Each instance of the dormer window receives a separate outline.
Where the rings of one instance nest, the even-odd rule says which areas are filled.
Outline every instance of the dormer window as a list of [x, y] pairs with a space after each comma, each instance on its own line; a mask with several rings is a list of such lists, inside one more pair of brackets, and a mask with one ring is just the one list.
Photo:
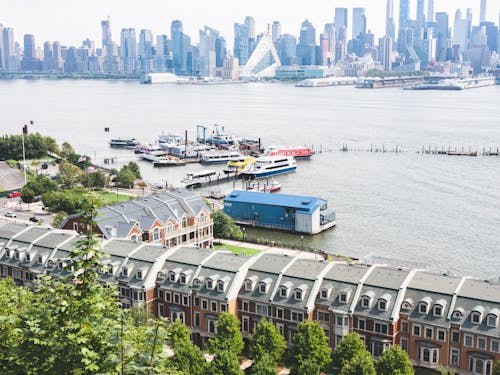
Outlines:
[[345, 292], [341, 292], [339, 295], [339, 302], [342, 303], [347, 303], [347, 293]]
[[498, 316], [494, 314], [491, 313], [487, 315], [487, 325], [490, 327], [496, 328], [498, 324]]
[[143, 275], [142, 271], [137, 271], [136, 276], [138, 279], [142, 280], [143, 276]]
[[455, 310], [452, 315], [452, 318], [455, 319], [459, 320], [463, 318], [463, 312], [459, 310]]
[[361, 299], [361, 303], [362, 307], [367, 308], [371, 307], [370, 306], [370, 304], [371, 300], [370, 297], [366, 296], [363, 296]]
[[195, 278], [193, 282], [193, 286], [197, 288], [201, 287], [201, 286], [203, 283], [203, 281], [199, 278]]
[[123, 268], [122, 271], [122, 276], [124, 277], [128, 277], [128, 268]]
[[443, 314], [443, 307], [440, 305], [435, 305], [434, 308], [433, 315], [437, 317], [441, 317]]
[[428, 306], [428, 304], [424, 302], [420, 302], [422, 303], [419, 303], [419, 313], [423, 314], [427, 314]]
[[480, 324], [481, 320], [481, 314], [478, 312], [472, 312], [471, 315], [471, 322], [475, 324]]
[[174, 272], [170, 272], [169, 275], [169, 281], [172, 282], [176, 282], [176, 274]]
[[387, 311], [387, 301], [383, 299], [379, 299], [378, 304], [378, 309], [381, 311]]
[[288, 298], [290, 289], [291, 289], [292, 284], [291, 283], [287, 283], [281, 286], [280, 285], [279, 293], [280, 297], [284, 298]]
[[297, 289], [296, 288], [294, 298], [297, 300], [302, 300], [303, 296], [302, 291], [303, 290]]
[[11, 258], [11, 251], [8, 249], [7, 248], [5, 253], [7, 258]]
[[207, 289], [212, 290], [213, 290], [213, 281], [210, 279], [208, 279], [206, 283], [206, 285]]
[[327, 300], [328, 298], [328, 291], [326, 289], [322, 289], [320, 292], [320, 298], [324, 300]]
[[181, 274], [180, 277], [180, 282], [182, 285], [186, 285], [186, 276], [185, 274]]
[[38, 256], [37, 261], [38, 264], [42, 264], [43, 262], [43, 257], [42, 256]]
[[27, 262], [31, 262], [31, 256], [28, 252], [25, 256], [25, 261]]
[[364, 308], [371, 308], [375, 295], [376, 294], [372, 291], [370, 290], [368, 291], [362, 295], [361, 300], [361, 306]]
[[266, 294], [267, 292], [267, 284], [263, 283], [260, 283], [259, 286], [259, 292], [262, 294]]
[[245, 291], [252, 291], [253, 287], [252, 282], [251, 280], [246, 280], [244, 285]]
[[19, 260], [20, 256], [19, 254], [19, 250], [15, 250], [14, 257], [16, 260]]
[[109, 275], [113, 275], [114, 271], [113, 273], [113, 266], [111, 265], [108, 266], [108, 271], [107, 271]]
[[217, 289], [219, 292], [223, 292], [225, 288], [225, 284], [224, 281], [218, 281], [217, 284]]
[[58, 263], [58, 267], [61, 271], [63, 269], [64, 265], [65, 264], [61, 261], [59, 261]]

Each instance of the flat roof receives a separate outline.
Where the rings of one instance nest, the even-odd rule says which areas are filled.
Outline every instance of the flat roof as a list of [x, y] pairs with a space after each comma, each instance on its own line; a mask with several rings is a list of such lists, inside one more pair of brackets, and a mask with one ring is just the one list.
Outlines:
[[281, 194], [273, 194], [258, 192], [234, 190], [224, 198], [224, 202], [233, 202], [258, 204], [296, 208], [302, 212], [310, 213], [314, 212], [317, 207], [318, 206], [328, 202], [317, 197]]

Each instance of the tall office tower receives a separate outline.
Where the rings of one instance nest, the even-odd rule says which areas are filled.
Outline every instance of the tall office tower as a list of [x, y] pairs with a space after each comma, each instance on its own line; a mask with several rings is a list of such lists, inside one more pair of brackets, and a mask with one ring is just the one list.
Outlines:
[[216, 30], [206, 26], [205, 25], [204, 29], [199, 31], [199, 51], [200, 71], [202, 76], [209, 76], [214, 77], [216, 74], [216, 41], [219, 36], [219, 32]]
[[486, 21], [486, 9], [487, 7], [486, 0], [481, 0], [480, 7], [480, 23]]
[[324, 32], [327, 33], [328, 37], [328, 65], [331, 65], [335, 63], [335, 52], [336, 46], [335, 31], [335, 27], [333, 23], [326, 23], [324, 27]]
[[490, 54], [488, 50], [487, 43], [486, 26], [482, 25], [483, 26], [476, 26], [472, 27], [471, 38], [471, 47], [468, 53], [475, 75], [482, 71], [482, 67], [489, 65], [489, 60]]
[[364, 36], [366, 33], [366, 26], [367, 22], [365, 12], [365, 8], [353, 8], [353, 12], [352, 33], [352, 39], [357, 39], [359, 35]]
[[245, 25], [248, 31], [248, 35], [249, 41], [248, 40], [249, 50], [249, 56], [251, 55], [253, 51], [256, 46], [256, 31], [255, 20], [254, 18], [250, 16], [246, 16], [244, 22]]
[[399, 27], [403, 27], [408, 26], [408, 22], [410, 14], [410, 0], [400, 0], [399, 19]]
[[3, 42], [3, 29], [4, 29], [2, 24], [0, 24], [0, 71], [6, 71], [6, 65], [4, 53]]
[[320, 34], [320, 43], [319, 47], [320, 51], [319, 61], [319, 65], [326, 66], [329, 64], [329, 50], [328, 52], [329, 44], [329, 40], [328, 33], [324, 32]]
[[383, 66], [385, 71], [392, 71], [393, 53], [392, 38], [388, 36], [383, 37], [379, 39], [379, 61]]
[[300, 64], [305, 65], [315, 65], [315, 49], [316, 35], [316, 31], [314, 27], [310, 21], [306, 20], [302, 22], [300, 32], [299, 43], [297, 47], [297, 55], [301, 60]]
[[169, 51], [169, 43], [167, 35], [160, 35], [156, 37], [156, 43], [155, 66], [155, 71], [160, 72], [164, 72], [168, 71]]
[[139, 65], [139, 69], [141, 73], [149, 73], [154, 71], [154, 61], [153, 36], [151, 31], [147, 29], [141, 29], [139, 36], [139, 44], [138, 53]]
[[485, 27], [485, 28], [487, 40], [487, 46], [489, 51], [492, 52], [498, 52], [498, 40], [499, 28], [492, 22], [483, 22], [479, 25]]
[[121, 68], [121, 72], [125, 74], [135, 74], [136, 72], [137, 50], [136, 33], [134, 28], [124, 28], [121, 32], [120, 57]]
[[426, 18], [425, 17], [425, 0], [417, 0], [417, 15], [416, 24], [417, 26], [415, 31], [415, 35], [417, 39], [421, 39], [423, 34], [423, 31], [425, 27]]
[[280, 41], [279, 55], [281, 63], [286, 66], [292, 65], [298, 63], [297, 50], [297, 42], [296, 37], [290, 34], [283, 34]]
[[[470, 33], [471, 24], [469, 18], [462, 18], [462, 13], [460, 9], [457, 9], [455, 16], [454, 23], [452, 45], [454, 46], [458, 46], [459, 54], [463, 53], [468, 47], [468, 41]], [[455, 56], [456, 58], [461, 56]]]
[[342, 25], [339, 29], [337, 35], [338, 33], [338, 37], [336, 41], [335, 50], [335, 62], [339, 62], [338, 61], [343, 59], [347, 53], [347, 32], [346, 28]]
[[52, 67], [53, 63], [53, 46], [51, 42], [47, 41], [45, 41], [43, 47], [43, 53], [42, 70], [45, 71], [50, 71], [54, 69]]
[[402, 54], [407, 52], [408, 49], [413, 49], [414, 47], [414, 30], [408, 27], [401, 27], [398, 31], [398, 36], [397, 51]]
[[250, 55], [249, 42], [249, 36], [247, 27], [244, 24], [234, 23], [234, 57], [239, 60], [239, 65], [242, 66], [246, 65], [247, 62]]
[[277, 43], [281, 37], [281, 25], [279, 21], [274, 21], [272, 25], [272, 39], [274, 43]]
[[436, 36], [437, 40], [436, 53], [436, 59], [439, 61], [445, 61], [447, 57], [447, 53], [449, 41], [449, 29], [448, 14], [444, 12], [439, 12], [435, 14], [436, 20]]
[[186, 46], [186, 40], [185, 40], [182, 26], [182, 22], [179, 20], [174, 20], [171, 24], [171, 43], [172, 59], [173, 67], [175, 74], [180, 75], [187, 75], [187, 60], [188, 46]]
[[105, 20], [101, 21], [102, 41], [102, 50], [103, 50], [102, 54], [104, 58], [104, 72], [117, 72], [118, 68], [118, 58], [114, 56], [114, 48], [112, 39], [110, 21], [109, 17]]
[[57, 71], [62, 71], [63, 69], [62, 49], [59, 41], [55, 41], [52, 45], [52, 52], [54, 65], [53, 68]]
[[224, 38], [225, 37], [220, 36], [216, 38], [215, 45], [215, 52], [216, 68], [222, 68], [224, 65], [224, 61], [227, 55], [227, 51], [226, 42]]
[[394, 13], [393, 0], [387, 0], [386, 9], [386, 36], [387, 36], [391, 37], [394, 41], [395, 37], [395, 30]]
[[339, 34], [340, 28], [343, 26], [346, 30], [348, 26], [348, 9], [346, 8], [335, 8], [335, 14], [334, 21], [336, 33], [336, 39], [338, 42], [339, 38]]
[[25, 34], [24, 37], [24, 54], [21, 63], [22, 70], [29, 71], [41, 71], [42, 67], [41, 60], [37, 59], [36, 52], [36, 46], [34, 36], [31, 34]]
[[112, 45], [112, 39], [110, 21], [109, 16], [108, 19], [101, 21], [102, 39], [102, 48], [104, 49]]
[[428, 0], [427, 7], [427, 11], [426, 22], [434, 22], [434, 0]]

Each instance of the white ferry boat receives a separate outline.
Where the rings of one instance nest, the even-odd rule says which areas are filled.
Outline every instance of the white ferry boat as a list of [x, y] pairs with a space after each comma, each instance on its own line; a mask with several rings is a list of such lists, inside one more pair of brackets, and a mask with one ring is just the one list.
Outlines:
[[290, 156], [286, 157], [280, 156], [264, 156], [256, 159], [254, 164], [248, 165], [242, 172], [243, 177], [251, 179], [255, 179], [282, 174], [288, 173], [296, 171], [296, 162], [294, 158]]
[[115, 139], [111, 139], [108, 144], [112, 147], [126, 147], [131, 148], [136, 147], [139, 143], [139, 142], [136, 138], [126, 139], [117, 138]]
[[233, 161], [238, 160], [241, 156], [240, 152], [234, 151], [223, 150], [214, 151], [210, 152], [202, 153], [201, 154], [200, 162], [204, 164], [226, 163], [229, 161]]

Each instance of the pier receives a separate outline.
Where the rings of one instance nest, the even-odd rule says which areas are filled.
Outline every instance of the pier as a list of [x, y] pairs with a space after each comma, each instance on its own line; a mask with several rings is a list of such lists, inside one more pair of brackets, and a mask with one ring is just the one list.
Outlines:
[[[429, 155], [437, 155], [460, 156], [470, 156], [474, 157], [479, 156], [500, 156], [500, 147], [485, 147], [474, 149], [470, 146], [468, 148], [464, 146], [460, 147], [444, 146], [429, 145], [425, 146], [423, 145], [420, 150], [416, 150], [416, 154]], [[407, 150], [398, 145], [386, 145], [384, 144], [380, 145], [372, 144], [368, 147], [351, 147], [346, 144], [343, 144], [339, 150], [341, 152], [359, 152], [382, 153], [392, 153], [399, 154], [409, 152]]]

